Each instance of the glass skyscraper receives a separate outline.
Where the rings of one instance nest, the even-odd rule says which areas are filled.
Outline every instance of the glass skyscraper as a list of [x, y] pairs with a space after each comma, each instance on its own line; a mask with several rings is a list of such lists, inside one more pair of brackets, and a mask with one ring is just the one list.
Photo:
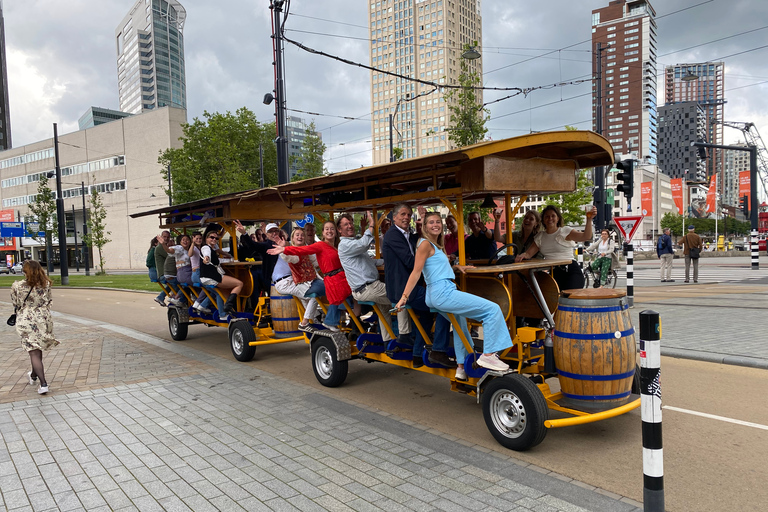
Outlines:
[[186, 109], [186, 96], [183, 39], [183, 28], [187, 12], [177, 0], [138, 0], [115, 31], [120, 111], [137, 114], [143, 111], [165, 106], [172, 106]]

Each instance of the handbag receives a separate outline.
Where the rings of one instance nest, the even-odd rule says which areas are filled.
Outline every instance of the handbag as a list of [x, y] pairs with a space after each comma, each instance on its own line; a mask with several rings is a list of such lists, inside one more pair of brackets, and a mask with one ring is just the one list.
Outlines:
[[[17, 308], [14, 308], [14, 312], [7, 320], [7, 325], [11, 326], [15, 326], [16, 322], [17, 314]], [[30, 288], [30, 289], [22, 304], [27, 300], [31, 292], [32, 288]]]
[[700, 257], [700, 250], [701, 249], [693, 247], [689, 249], [689, 255], [691, 259], [699, 259]]

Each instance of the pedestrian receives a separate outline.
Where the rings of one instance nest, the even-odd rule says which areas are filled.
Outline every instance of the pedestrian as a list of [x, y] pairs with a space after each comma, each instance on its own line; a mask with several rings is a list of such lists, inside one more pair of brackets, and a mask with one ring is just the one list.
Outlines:
[[657, 254], [660, 260], [660, 276], [661, 282], [675, 282], [671, 277], [671, 273], [674, 255], [674, 251], [672, 241], [670, 234], [670, 228], [664, 228], [663, 233], [659, 238], [657, 245]]
[[27, 260], [22, 268], [26, 278], [22, 281], [15, 281], [11, 288], [11, 299], [17, 315], [15, 328], [21, 339], [22, 347], [29, 353], [32, 369], [28, 374], [29, 385], [33, 386], [39, 381], [38, 393], [42, 395], [49, 391], [49, 384], [45, 376], [42, 357], [42, 353], [59, 344], [53, 335], [53, 323], [50, 308], [52, 298], [50, 286], [51, 281], [37, 261]]
[[593, 287], [598, 288], [606, 284], [608, 273], [614, 265], [615, 249], [615, 244], [610, 237], [610, 233], [608, 229], [601, 229], [601, 239], [587, 247], [587, 253], [597, 252], [597, 258], [592, 262], [590, 266], [596, 273], [596, 278]]
[[151, 282], [157, 282], [158, 278], [155, 259], [155, 249], [158, 244], [158, 241], [156, 237], [151, 239], [150, 247], [148, 250], [146, 258], [146, 265], [148, 269], [149, 278]]
[[693, 279], [694, 283], [698, 283], [698, 265], [700, 253], [703, 249], [703, 245], [701, 237], [695, 233], [695, 226], [689, 224], [688, 228], [688, 232], [683, 238], [685, 265], [685, 283], [689, 283], [689, 274], [691, 263], [693, 261]]

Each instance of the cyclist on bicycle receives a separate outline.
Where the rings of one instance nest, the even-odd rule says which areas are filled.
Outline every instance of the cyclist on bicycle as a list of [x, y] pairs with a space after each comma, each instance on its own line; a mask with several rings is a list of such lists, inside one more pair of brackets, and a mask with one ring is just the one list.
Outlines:
[[610, 237], [610, 233], [608, 229], [603, 229], [601, 232], [601, 239], [587, 247], [587, 253], [597, 252], [597, 258], [590, 264], [590, 268], [594, 271], [597, 278], [595, 279], [594, 288], [598, 288], [606, 284], [608, 274], [614, 264], [614, 259], [618, 260], [615, 251], [615, 243]]

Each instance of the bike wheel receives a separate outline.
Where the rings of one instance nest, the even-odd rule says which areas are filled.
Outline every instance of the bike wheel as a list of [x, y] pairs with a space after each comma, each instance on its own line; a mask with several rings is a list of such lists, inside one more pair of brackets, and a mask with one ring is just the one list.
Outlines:
[[583, 271], [584, 279], [584, 288], [590, 288], [591, 286], [591, 281], [592, 275], [591, 271], [590, 271], [585, 268]]

